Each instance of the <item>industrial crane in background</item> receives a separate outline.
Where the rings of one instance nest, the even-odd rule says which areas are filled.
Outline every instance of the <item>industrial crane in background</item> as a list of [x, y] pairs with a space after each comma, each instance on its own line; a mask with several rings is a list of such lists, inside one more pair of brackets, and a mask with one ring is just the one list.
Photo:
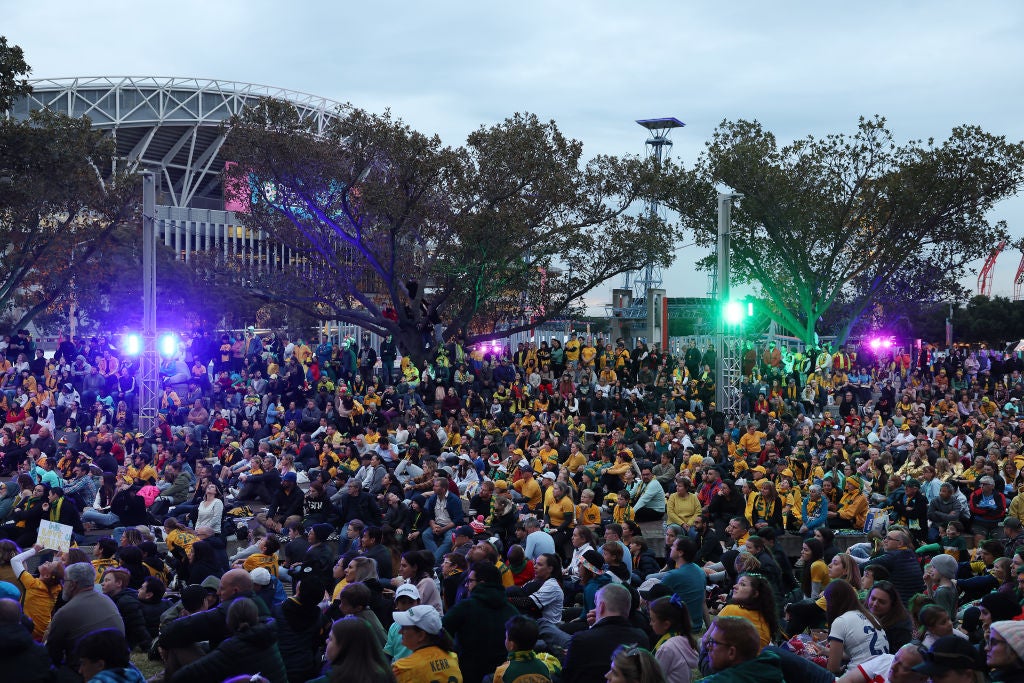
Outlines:
[[[993, 271], [997, 258], [1006, 246], [1006, 240], [1002, 240], [991, 252], [985, 261], [979, 273], [977, 282], [978, 295], [991, 296], [992, 292], [993, 276]], [[1018, 279], [1020, 276], [1020, 269], [1018, 269]], [[1017, 298], [1015, 290], [1015, 299]]]

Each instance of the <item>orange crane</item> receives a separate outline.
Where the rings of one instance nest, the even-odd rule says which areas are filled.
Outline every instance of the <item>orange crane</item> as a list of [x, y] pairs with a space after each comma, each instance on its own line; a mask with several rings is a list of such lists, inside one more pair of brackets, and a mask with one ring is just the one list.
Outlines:
[[1013, 300], [1018, 301], [1024, 298], [1022, 295], [1022, 288], [1024, 288], [1024, 252], [1022, 255], [1014, 280], [1014, 289]]
[[985, 296], [991, 296], [993, 279], [993, 269], [996, 261], [1006, 244], [1006, 240], [1002, 240], [992, 251], [985, 261], [978, 275], [977, 284], [978, 294]]

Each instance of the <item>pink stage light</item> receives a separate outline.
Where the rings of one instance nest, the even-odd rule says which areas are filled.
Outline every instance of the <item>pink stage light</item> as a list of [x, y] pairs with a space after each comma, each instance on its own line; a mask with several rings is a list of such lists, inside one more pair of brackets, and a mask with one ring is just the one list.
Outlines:
[[882, 346], [882, 342], [879, 338], [874, 338], [870, 340], [869, 345], [873, 350], [877, 350]]

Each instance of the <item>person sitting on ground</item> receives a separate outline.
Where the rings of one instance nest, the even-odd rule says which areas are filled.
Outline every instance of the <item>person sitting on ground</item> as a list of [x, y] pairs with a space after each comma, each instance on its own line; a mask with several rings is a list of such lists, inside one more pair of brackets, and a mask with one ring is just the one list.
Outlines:
[[140, 645], [144, 649], [148, 648], [151, 637], [146, 627], [145, 616], [135, 590], [129, 587], [130, 573], [124, 568], [108, 568], [103, 575], [101, 583], [103, 593], [109, 597], [117, 607], [124, 624], [125, 635], [130, 650]]
[[50, 683], [53, 675], [51, 662], [45, 646], [33, 641], [32, 634], [23, 622], [23, 612], [17, 600], [3, 597], [0, 601], [0, 654], [7, 669], [6, 678], [10, 681], [16, 681], [24, 683]]
[[69, 565], [65, 570], [62, 596], [66, 603], [55, 614], [50, 622], [46, 645], [52, 661], [59, 668], [63, 666], [75, 672], [79, 664], [73, 649], [81, 637], [96, 630], [111, 628], [123, 634], [124, 624], [115, 604], [106, 596], [95, 591], [95, 570], [90, 562], [80, 562]]
[[340, 610], [345, 617], [354, 617], [366, 621], [377, 638], [379, 647], [383, 648], [387, 641], [387, 634], [379, 619], [370, 607], [371, 595], [371, 590], [361, 583], [353, 583], [345, 586], [340, 593], [338, 599]]
[[491, 683], [514, 683], [527, 680], [532, 683], [543, 683], [550, 680], [550, 671], [545, 663], [538, 658], [534, 650], [539, 634], [536, 622], [528, 617], [521, 615], [517, 615], [510, 618], [505, 624], [505, 639], [504, 644], [508, 652], [508, 661], [497, 667]]
[[689, 683], [692, 679], [692, 671], [698, 666], [698, 644], [692, 633], [692, 622], [686, 605], [676, 594], [670, 596], [663, 596], [652, 601], [649, 606], [649, 616], [651, 629], [658, 638], [653, 649], [653, 654], [664, 672], [667, 683]]
[[131, 649], [123, 633], [115, 629], [107, 628], [88, 633], [77, 642], [75, 653], [79, 663], [78, 670], [84, 681], [100, 683], [145, 683], [145, 677], [132, 663], [130, 657]]
[[703, 640], [709, 654], [709, 664], [713, 674], [702, 680], [707, 683], [741, 683], [751, 681], [762, 683], [782, 683], [783, 677], [779, 655], [770, 649], [761, 653], [760, 637], [755, 626], [745, 618], [725, 616], [727, 617], [716, 617]]
[[273, 683], [284, 683], [288, 680], [284, 664], [278, 647], [276, 630], [272, 619], [261, 619], [259, 608], [254, 600], [242, 596], [232, 600], [227, 610], [225, 624], [228, 637], [223, 640], [205, 656], [179, 669], [171, 679], [170, 683], [184, 683], [190, 681], [222, 681], [237, 675], [258, 673]]
[[618, 584], [609, 584], [598, 591], [590, 629], [577, 632], [571, 638], [568, 645], [562, 679], [564, 683], [580, 683], [599, 680], [606, 668], [605, 659], [607, 653], [624, 642], [648, 649], [650, 643], [646, 632], [632, 625], [628, 618], [631, 608], [631, 596], [626, 588]]
[[462, 681], [462, 677], [457, 658], [454, 654], [455, 646], [450, 636], [444, 631], [440, 615], [437, 610], [429, 605], [418, 605], [403, 612], [393, 612], [394, 622], [400, 625], [402, 636], [402, 644], [413, 652], [409, 656], [396, 660], [391, 667], [397, 683], [419, 683], [436, 679], [441, 675], [446, 680]]
[[502, 642], [505, 623], [519, 611], [508, 602], [497, 567], [489, 561], [477, 561], [470, 567], [465, 583], [469, 593], [469, 597], [456, 603], [442, 618], [443, 625], [455, 641], [464, 683], [478, 683], [486, 675], [491, 673], [506, 659], [506, 650]]

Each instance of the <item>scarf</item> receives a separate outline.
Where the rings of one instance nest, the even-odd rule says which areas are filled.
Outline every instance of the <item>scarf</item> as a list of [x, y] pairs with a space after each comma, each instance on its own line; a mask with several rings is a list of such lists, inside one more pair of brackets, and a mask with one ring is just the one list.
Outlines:
[[660, 648], [664, 644], [670, 639], [675, 636], [680, 635], [676, 632], [672, 631], [668, 631], [658, 640], [653, 649], [653, 652], [656, 653]]

